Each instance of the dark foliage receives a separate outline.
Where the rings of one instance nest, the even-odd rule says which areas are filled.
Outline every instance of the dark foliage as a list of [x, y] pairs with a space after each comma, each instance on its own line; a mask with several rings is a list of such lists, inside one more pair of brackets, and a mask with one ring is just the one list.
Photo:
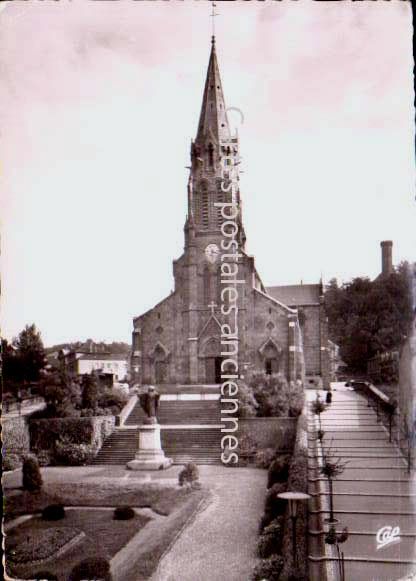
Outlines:
[[110, 564], [108, 560], [102, 557], [95, 557], [86, 559], [77, 564], [70, 573], [69, 581], [80, 581], [94, 579], [105, 579], [105, 581], [111, 581]]
[[259, 538], [257, 546], [257, 553], [260, 558], [267, 558], [274, 554], [279, 554], [281, 550], [282, 540], [283, 534], [284, 518], [283, 516], [279, 516], [263, 529], [262, 533]]
[[18, 336], [9, 344], [6, 339], [2, 339], [2, 373], [5, 389], [11, 391], [18, 391], [23, 383], [37, 382], [41, 378], [41, 374], [46, 364], [46, 356], [40, 334], [35, 325], [33, 324], [25, 327]]
[[42, 478], [38, 462], [36, 458], [31, 456], [29, 456], [24, 459], [23, 466], [23, 486], [24, 490], [31, 491], [37, 491], [41, 489], [43, 484]]
[[350, 368], [357, 372], [365, 373], [367, 361], [378, 352], [384, 352], [399, 348], [408, 334], [412, 318], [412, 300], [409, 279], [409, 271], [407, 263], [402, 263], [392, 274], [378, 278], [372, 282], [367, 278], [356, 278], [338, 288], [336, 279], [331, 280], [325, 294], [325, 305], [329, 320], [329, 334], [331, 339], [340, 346], [340, 356]]
[[252, 577], [253, 581], [277, 581], [283, 568], [284, 563], [283, 558], [279, 555], [273, 555], [267, 559], [263, 559], [255, 566]]
[[273, 485], [267, 492], [265, 502], [265, 509], [264, 516], [265, 518], [263, 522], [264, 526], [269, 525], [275, 518], [284, 514], [287, 506], [287, 501], [278, 497], [279, 493], [286, 492], [287, 488], [287, 483], [280, 482]]
[[84, 375], [82, 382], [82, 407], [85, 409], [95, 409], [98, 404], [98, 398], [99, 394], [98, 389], [98, 382], [97, 378], [93, 375]]
[[268, 479], [267, 488], [271, 488], [276, 483], [286, 482], [288, 477], [290, 457], [289, 455], [283, 455], [275, 459], [270, 465], [268, 472]]
[[63, 504], [53, 504], [44, 508], [41, 516], [42, 520], [51, 521], [56, 521], [65, 518], [65, 510]]
[[135, 518], [136, 515], [134, 509], [129, 506], [120, 506], [122, 507], [118, 507], [114, 510], [113, 519], [116, 520], [129, 520]]

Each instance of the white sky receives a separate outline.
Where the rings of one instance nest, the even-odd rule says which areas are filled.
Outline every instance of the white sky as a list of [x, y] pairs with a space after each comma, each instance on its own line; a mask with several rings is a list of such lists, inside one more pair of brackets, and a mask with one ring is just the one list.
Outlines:
[[[195, 137], [210, 48], [210, 4], [196, 1], [174, 2], [88, 2], [15, 2], [4, 4], [0, 16], [0, 103], [3, 306], [2, 311], [3, 334], [10, 339], [28, 323], [35, 322], [46, 344], [85, 339], [130, 341], [131, 319], [164, 298], [173, 289], [172, 260], [182, 253], [190, 140]], [[381, 266], [379, 241], [392, 238], [394, 262], [415, 259], [414, 134], [411, 8], [407, 2], [299, 2], [218, 2], [216, 23], [217, 51], [227, 107], [238, 107], [244, 114], [244, 124], [239, 129], [242, 163], [241, 187], [248, 252], [255, 255], [257, 268], [266, 285], [318, 282], [322, 270], [325, 280], [377, 275]]]

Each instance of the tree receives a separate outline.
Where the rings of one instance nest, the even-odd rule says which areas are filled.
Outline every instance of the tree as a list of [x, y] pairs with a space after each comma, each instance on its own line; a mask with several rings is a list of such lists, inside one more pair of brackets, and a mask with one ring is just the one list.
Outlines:
[[98, 382], [96, 376], [93, 374], [89, 375], [84, 375], [82, 381], [82, 407], [86, 409], [96, 409], [98, 402]]
[[326, 290], [325, 297], [325, 304], [328, 317], [328, 328], [330, 339], [339, 345], [341, 357], [352, 370], [359, 372], [365, 372], [368, 359], [380, 352], [399, 349], [408, 332], [412, 317], [412, 302], [407, 263], [402, 263], [389, 276], [381, 276], [372, 282], [367, 278], [355, 278], [339, 287], [335, 278], [331, 280]]
[[23, 381], [30, 382], [34, 382], [39, 381], [41, 374], [41, 370], [46, 366], [46, 357], [44, 348], [40, 333], [36, 328], [34, 324], [30, 325], [27, 325], [13, 342], [13, 346], [16, 350], [20, 365], [22, 369]]

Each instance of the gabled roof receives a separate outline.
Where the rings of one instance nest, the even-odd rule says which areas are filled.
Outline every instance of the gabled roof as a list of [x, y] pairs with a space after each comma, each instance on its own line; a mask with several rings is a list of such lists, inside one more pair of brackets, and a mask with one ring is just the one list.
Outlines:
[[298, 285], [288, 285], [268, 287], [266, 289], [267, 293], [277, 300], [289, 306], [295, 307], [305, 305], [319, 304], [320, 298], [320, 284], [302, 284]]

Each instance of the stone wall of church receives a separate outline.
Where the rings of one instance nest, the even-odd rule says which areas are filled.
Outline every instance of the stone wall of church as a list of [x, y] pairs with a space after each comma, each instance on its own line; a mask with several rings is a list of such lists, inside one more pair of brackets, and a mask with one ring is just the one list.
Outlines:
[[302, 306], [302, 310], [305, 316], [305, 321], [302, 327], [303, 341], [303, 345], [305, 361], [305, 371], [306, 375], [317, 375], [321, 374], [320, 363], [320, 309], [319, 305], [313, 305], [309, 306]]
[[286, 375], [288, 372], [288, 318], [286, 309], [280, 306], [260, 293], [253, 289], [248, 289], [248, 296], [246, 302], [247, 307], [245, 312], [244, 329], [248, 331], [245, 340], [245, 354], [250, 365], [250, 370], [265, 371], [265, 353], [261, 354], [259, 350], [270, 338], [280, 351], [278, 355], [279, 367], [278, 371]]

